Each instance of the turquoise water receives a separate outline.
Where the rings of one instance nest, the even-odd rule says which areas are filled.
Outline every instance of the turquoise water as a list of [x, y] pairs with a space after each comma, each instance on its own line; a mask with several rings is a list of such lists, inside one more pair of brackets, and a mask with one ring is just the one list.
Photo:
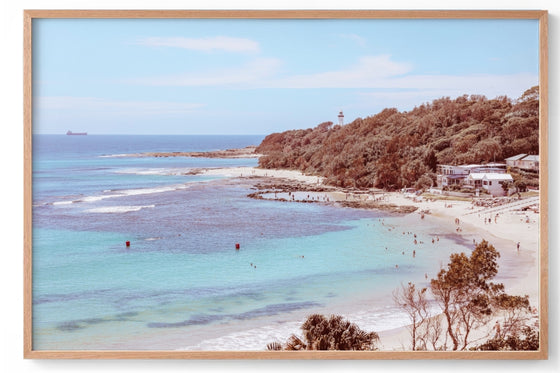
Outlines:
[[[354, 313], [366, 310], [376, 329], [403, 325], [408, 321], [393, 305], [390, 293], [404, 281], [426, 282], [425, 275], [433, 277], [450, 253], [465, 248], [455, 235], [435, 237], [438, 228], [430, 224], [429, 217], [419, 226], [419, 216], [393, 217], [379, 213], [319, 204], [285, 203], [247, 198], [256, 179], [231, 180], [183, 174], [191, 168], [254, 165], [255, 159], [228, 160], [104, 157], [116, 149], [106, 149], [102, 139], [92, 139], [102, 143], [89, 145], [97, 150], [81, 153], [68, 144], [69, 150], [53, 154], [56, 145], [43, 153], [34, 151], [33, 266], [33, 349], [173, 349], [203, 346], [206, 339], [226, 337], [241, 330], [248, 334], [221, 345], [226, 349], [262, 349], [266, 346], [255, 345], [251, 331], [261, 334], [263, 325], [276, 331], [312, 312], [335, 312]], [[215, 149], [214, 141], [207, 139], [206, 149], [195, 136], [176, 141], [173, 151]], [[130, 140], [130, 152], [150, 151], [149, 136]], [[247, 138], [245, 143], [221, 148], [245, 146], [259, 139]], [[68, 142], [66, 137], [43, 140]], [[414, 245], [414, 233], [422, 243]], [[240, 141], [236, 136], [229, 145]], [[198, 145], [189, 147], [189, 140]], [[124, 241], [132, 242], [128, 249]]]

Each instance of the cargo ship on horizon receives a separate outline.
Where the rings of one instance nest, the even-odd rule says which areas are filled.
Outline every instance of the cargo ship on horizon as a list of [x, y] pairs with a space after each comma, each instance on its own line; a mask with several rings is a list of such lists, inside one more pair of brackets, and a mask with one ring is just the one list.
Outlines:
[[87, 135], [87, 132], [73, 132], [69, 130], [68, 130], [66, 134], [67, 135]]

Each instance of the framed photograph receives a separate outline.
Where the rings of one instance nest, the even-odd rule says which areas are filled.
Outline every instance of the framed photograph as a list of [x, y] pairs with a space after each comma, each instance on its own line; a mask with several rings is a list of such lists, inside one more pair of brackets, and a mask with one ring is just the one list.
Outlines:
[[28, 10], [24, 12], [24, 163], [25, 167], [24, 310], [24, 357], [32, 359], [89, 358], [226, 359], [548, 359], [548, 184], [547, 11], [151, 11]]

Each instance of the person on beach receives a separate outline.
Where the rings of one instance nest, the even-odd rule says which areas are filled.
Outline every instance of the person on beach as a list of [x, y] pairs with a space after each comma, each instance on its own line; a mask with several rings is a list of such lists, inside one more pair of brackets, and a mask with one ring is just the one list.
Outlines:
[[494, 324], [493, 330], [494, 328], [496, 332], [496, 336], [497, 338], [500, 334], [500, 332], [501, 330], [499, 321], [496, 321], [495, 326]]
[[517, 250], [519, 253], [520, 246], [520, 242], [517, 242]]

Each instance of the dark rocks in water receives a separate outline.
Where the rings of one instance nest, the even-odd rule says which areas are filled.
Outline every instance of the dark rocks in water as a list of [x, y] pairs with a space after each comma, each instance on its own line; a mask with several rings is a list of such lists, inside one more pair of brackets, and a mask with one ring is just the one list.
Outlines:
[[[281, 183], [276, 180], [265, 180], [260, 183], [254, 185], [258, 191], [247, 195], [249, 198], [258, 199], [264, 199], [263, 194], [280, 193], [288, 193], [301, 192], [314, 193], [337, 192], [350, 192], [347, 190], [330, 186], [320, 185], [315, 186], [294, 181], [284, 180]], [[401, 206], [385, 203], [378, 201], [365, 200], [341, 201], [330, 201], [328, 202], [317, 200], [302, 199], [298, 200], [287, 200], [284, 198], [269, 199], [271, 200], [285, 202], [308, 203], [314, 203], [333, 204], [344, 207], [363, 209], [375, 209], [393, 213], [406, 214], [414, 212], [419, 208], [414, 206]], [[351, 192], [362, 194], [366, 193], [366, 191], [353, 191]]]

